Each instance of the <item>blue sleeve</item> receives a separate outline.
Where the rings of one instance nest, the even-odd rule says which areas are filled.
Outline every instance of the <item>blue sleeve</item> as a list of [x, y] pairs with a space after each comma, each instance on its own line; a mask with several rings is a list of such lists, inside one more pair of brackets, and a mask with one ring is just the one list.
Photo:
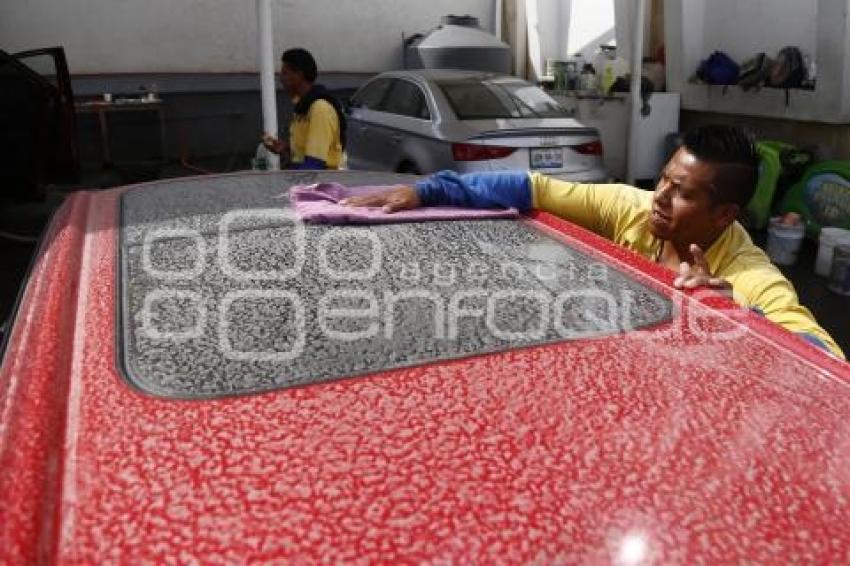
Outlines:
[[294, 163], [289, 169], [304, 170], [322, 170], [326, 169], [326, 162], [320, 159], [315, 158], [308, 155], [309, 156], [305, 156], [304, 161], [299, 163]]
[[415, 188], [424, 206], [448, 205], [469, 208], [508, 208], [512, 207], [524, 212], [532, 209], [532, 188], [528, 172], [522, 171], [486, 172], [461, 174], [451, 171], [441, 171], [416, 184]]
[[[811, 344], [825, 351], [831, 355], [833, 354], [829, 347], [819, 338], [812, 334], [804, 332], [795, 333], [798, 337]], [[750, 310], [763, 317], [764, 315], [763, 311], [757, 307], [750, 307]]]
[[813, 345], [826, 351], [831, 354], [832, 353], [828, 346], [819, 338], [809, 333], [802, 332], [797, 334], [799, 337]]

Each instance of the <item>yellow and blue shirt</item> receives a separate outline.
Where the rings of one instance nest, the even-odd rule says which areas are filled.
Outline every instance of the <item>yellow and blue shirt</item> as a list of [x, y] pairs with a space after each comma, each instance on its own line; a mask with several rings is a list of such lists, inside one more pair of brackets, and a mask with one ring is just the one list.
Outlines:
[[308, 158], [324, 162], [326, 169], [338, 169], [342, 163], [343, 149], [340, 139], [340, 126], [338, 117], [334, 108], [329, 102], [320, 99], [313, 102], [305, 116], [294, 115], [289, 128], [290, 149], [292, 163], [296, 166], [303, 163]]
[[[643, 256], [652, 258], [657, 254], [661, 242], [649, 230], [648, 218], [651, 212], [652, 193], [630, 186], [618, 184], [588, 184], [565, 182], [534, 173], [519, 172], [458, 174], [444, 170], [416, 184], [416, 188], [423, 205], [450, 205], [480, 208], [511, 207], [524, 211], [534, 208], [551, 213], [588, 229]], [[793, 286], [771, 262], [764, 252], [753, 244], [745, 229], [735, 221], [721, 235], [705, 253], [712, 274], [725, 280], [732, 286], [734, 299], [743, 306], [757, 310], [773, 322], [823, 347], [843, 359], [843, 353], [828, 333], [818, 325], [810, 311], [800, 304]]]

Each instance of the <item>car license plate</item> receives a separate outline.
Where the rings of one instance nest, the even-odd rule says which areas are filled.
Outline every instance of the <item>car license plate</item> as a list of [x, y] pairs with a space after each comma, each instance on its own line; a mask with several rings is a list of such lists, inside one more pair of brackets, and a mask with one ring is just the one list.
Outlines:
[[547, 147], [545, 148], [533, 148], [530, 150], [531, 164], [531, 169], [550, 169], [563, 167], [563, 149], [559, 147]]

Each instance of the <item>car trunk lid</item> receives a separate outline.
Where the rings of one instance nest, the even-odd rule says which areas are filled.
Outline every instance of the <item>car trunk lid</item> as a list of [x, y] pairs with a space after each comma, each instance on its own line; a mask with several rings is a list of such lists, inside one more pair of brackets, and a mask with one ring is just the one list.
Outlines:
[[515, 119], [476, 120], [465, 121], [464, 124], [469, 127], [470, 134], [466, 143], [517, 149], [512, 160], [519, 165], [521, 161], [528, 169], [554, 173], [574, 173], [602, 167], [603, 150], [597, 130], [586, 126], [572, 119]]

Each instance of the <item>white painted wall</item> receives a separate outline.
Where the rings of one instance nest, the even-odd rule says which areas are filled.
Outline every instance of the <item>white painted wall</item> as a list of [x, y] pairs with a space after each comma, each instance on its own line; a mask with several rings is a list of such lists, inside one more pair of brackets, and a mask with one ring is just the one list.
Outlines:
[[[10, 52], [59, 44], [65, 47], [72, 73], [159, 72], [240, 72], [257, 70], [255, 2], [246, 0], [0, 0], [0, 48]], [[484, 29], [492, 31], [495, 0], [273, 0], [273, 10], [276, 54], [290, 46], [303, 46], [313, 53], [323, 71], [374, 72], [401, 67], [401, 35], [425, 31], [438, 24], [440, 16], [451, 13], [476, 15]]]
[[568, 53], [566, 49], [568, 27], [570, 14], [569, 10], [572, 0], [533, 0], [528, 4], [536, 3], [537, 27], [539, 33], [540, 51], [540, 62], [541, 68], [545, 69], [545, 60], [549, 58], [565, 59]]
[[[566, 59], [580, 51], [587, 61], [592, 58], [600, 44], [610, 42], [615, 38], [614, 29], [615, 23], [614, 0], [528, 0], [529, 12], [530, 53], [539, 53], [531, 62], [545, 70], [545, 62], [547, 58]], [[531, 27], [536, 28], [538, 39], [536, 43], [531, 41]]]
[[[850, 0], [800, 0], [778, 2], [773, 0], [665, 0], [665, 30], [668, 88], [682, 93], [683, 109], [832, 123], [850, 123]], [[718, 87], [690, 84], [687, 79], [693, 75], [700, 61], [716, 49], [722, 49], [740, 62], [760, 51], [773, 55], [785, 45], [796, 45], [816, 60], [818, 75], [815, 91], [791, 90], [788, 99], [783, 91], [772, 89], [745, 92], [736, 88], [725, 90]]]
[[664, 19], [673, 42], [668, 40], [668, 59], [672, 54], [674, 64], [682, 68], [678, 71], [685, 79], [694, 73], [700, 61], [716, 50], [723, 50], [739, 63], [762, 51], [773, 57], [781, 48], [790, 45], [799, 46], [804, 53], [816, 58], [818, 38], [818, 0], [799, 0], [778, 2], [771, 0], [676, 0], [667, 5], [669, 17]]
[[580, 51], [586, 60], [590, 60], [596, 52], [599, 45], [610, 43], [615, 37], [614, 29], [615, 25], [614, 0], [571, 0], [571, 6], [569, 20], [569, 26], [566, 40], [567, 44], [566, 51], [571, 56]]
[[[633, 44], [632, 34], [637, 15], [635, 8], [638, 4], [633, 0], [614, 0], [614, 9], [616, 18], [616, 34], [617, 56], [627, 61], [631, 61], [631, 52]], [[646, 2], [645, 7], [643, 37], [643, 56], [648, 55], [647, 50], [649, 42], [651, 19], [651, 2]]]
[[527, 71], [528, 78], [536, 80], [543, 75], [545, 70], [541, 39], [540, 23], [546, 19], [547, 13], [539, 13], [540, 2], [548, 2], [551, 0], [528, 0], [525, 2], [527, 33], [527, 39], [528, 59], [530, 63], [530, 67]]
[[710, 51], [717, 49], [724, 50], [738, 62], [742, 62], [761, 50], [771, 56], [787, 45], [799, 46], [804, 53], [814, 56], [817, 42], [817, 24], [818, 0], [786, 0], [779, 2], [775, 0], [711, 0], [705, 7], [704, 34], [703, 39], [705, 48]]

